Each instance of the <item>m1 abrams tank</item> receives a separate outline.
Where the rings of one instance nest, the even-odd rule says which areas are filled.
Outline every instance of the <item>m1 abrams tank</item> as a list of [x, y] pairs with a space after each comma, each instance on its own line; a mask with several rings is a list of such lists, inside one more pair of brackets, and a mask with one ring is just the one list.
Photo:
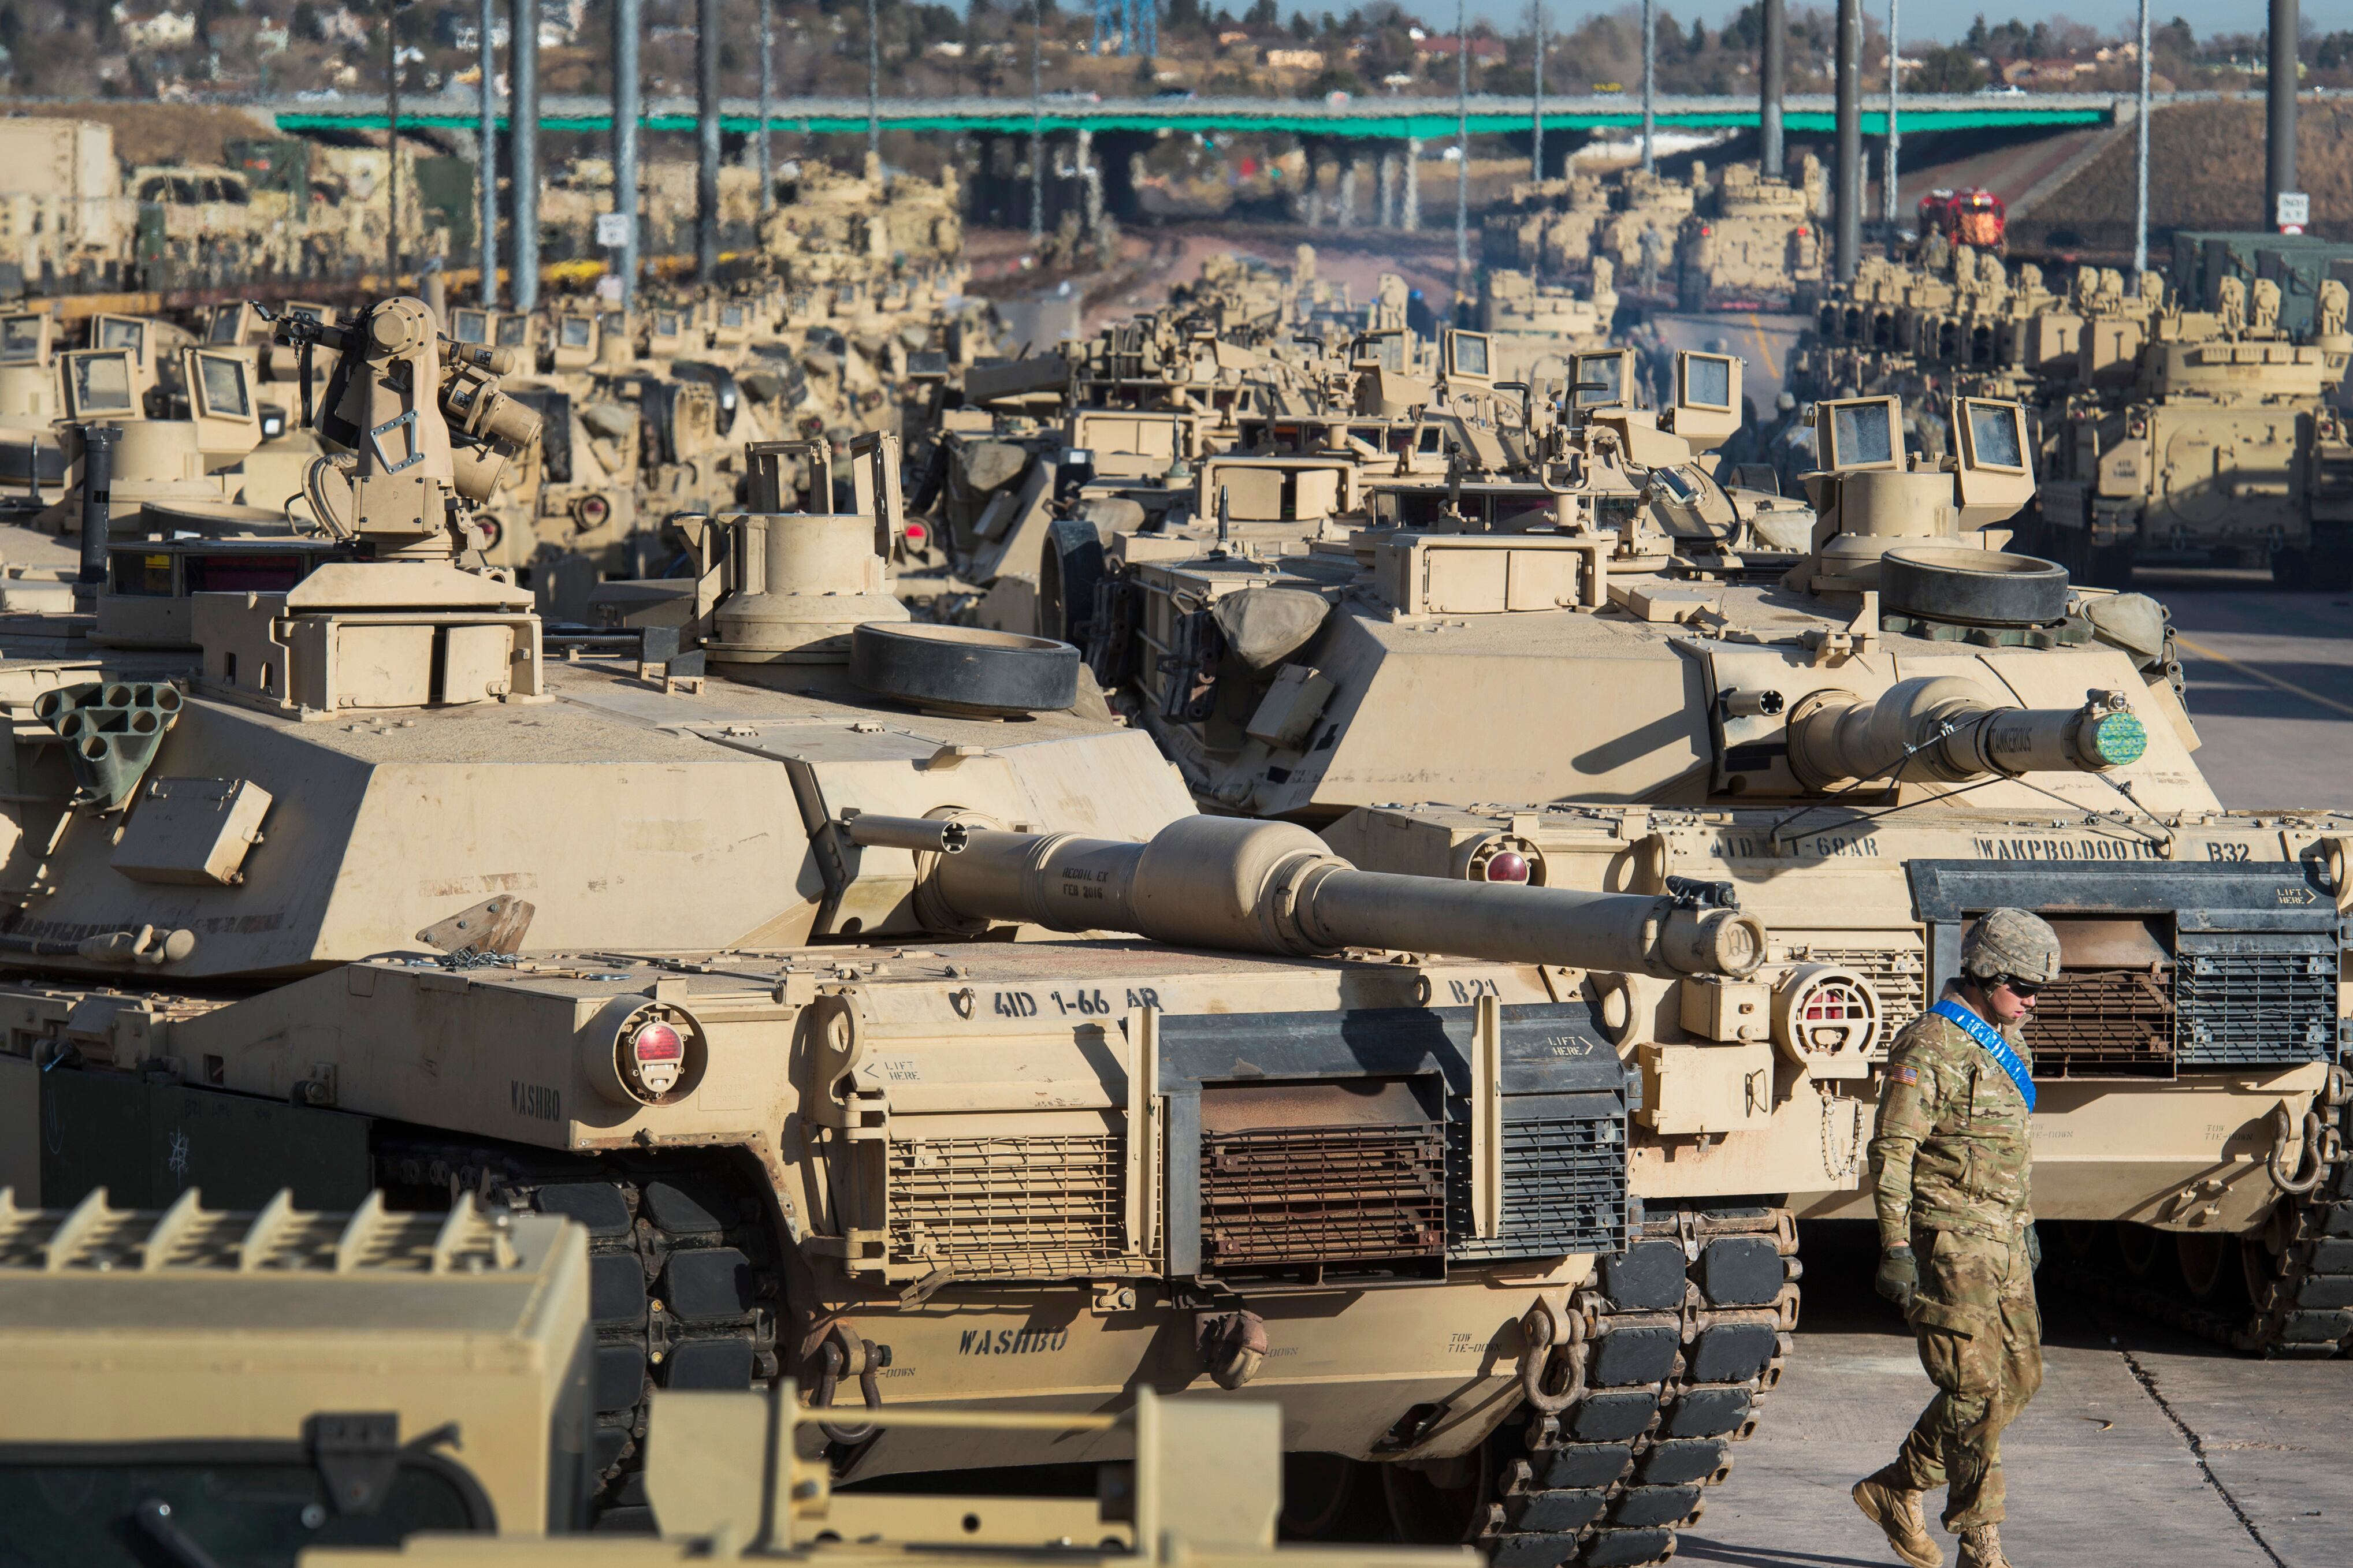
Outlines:
[[[53, 627], [37, 658], [0, 666], [20, 711], [5, 956], [8, 1147], [39, 1146], [42, 1196], [165, 1206], [187, 1187], [289, 1184], [300, 1204], [437, 1208], [468, 1194], [579, 1220], [590, 1232], [600, 1501], [607, 1523], [642, 1521], [649, 1391], [736, 1388], [793, 1375], [822, 1411], [842, 1479], [1120, 1458], [1120, 1433], [1064, 1434], [1060, 1418], [1122, 1407], [1137, 1387], [1279, 1401], [1284, 1448], [1327, 1485], [1299, 1506], [1311, 1524], [1378, 1465], [1403, 1529], [1484, 1543], [1500, 1562], [1633, 1563], [1663, 1555], [1779, 1374], [1798, 1303], [1787, 1214], [1746, 1194], [1821, 1183], [1820, 1130], [1844, 1092], [1745, 1030], [1792, 972], [1758, 965], [1768, 933], [1706, 887], [1649, 895], [1485, 886], [1354, 871], [1300, 826], [1200, 816], [1145, 736], [1088, 716], [1070, 647], [911, 625], [881, 592], [887, 511], [784, 512], [780, 453], [748, 453], [764, 508], [703, 530], [689, 637], [612, 664], [549, 661], [525, 595], [451, 563], [496, 468], [461, 419], [497, 390], [486, 374], [451, 394], [427, 311], [397, 300], [316, 334], [340, 355], [328, 423], [360, 437], [340, 548], [225, 594], [177, 578], [142, 624], [187, 628], [130, 651], [103, 641], [122, 607], [100, 598], [94, 638]], [[1692, 1048], [1628, 1069], [1596, 1022], [1608, 995], [1637, 983], [1694, 996]], [[1743, 1141], [1736, 1189], [1690, 1159], [1629, 1185], [1629, 1152], [1663, 1128], [1725, 1126]], [[869, 1427], [860, 1410], [903, 1404], [1053, 1416], [1009, 1436], [944, 1425]]]
[[[27, 1563], [290, 1563], [316, 1549], [346, 1562], [486, 1565], [578, 1561], [588, 1517], [596, 1336], [588, 1233], [577, 1219], [482, 1207], [466, 1194], [445, 1215], [400, 1212], [374, 1192], [353, 1212], [304, 1212], [283, 1189], [257, 1210], [209, 1209], [192, 1187], [165, 1210], [119, 1210], [97, 1192], [72, 1209], [23, 1209], [0, 1190], [0, 1388], [12, 1413], [0, 1451], [0, 1489], [13, 1554]], [[1134, 1458], [1106, 1467], [1095, 1497], [989, 1497], [834, 1490], [819, 1422], [786, 1378], [761, 1393], [658, 1392], [649, 1404], [647, 1493], [663, 1543], [602, 1537], [592, 1554], [617, 1565], [736, 1556], [865, 1564], [924, 1556], [965, 1563], [1068, 1563], [1071, 1542], [1086, 1542], [1091, 1563], [1206, 1563], [1220, 1568], [1461, 1567], [1468, 1553], [1400, 1548], [1275, 1548], [1282, 1498], [1281, 1408], [1270, 1404], [1165, 1401], [1142, 1386], [1129, 1410], [1059, 1417], [1071, 1436], [1122, 1437]], [[921, 1427], [937, 1413], [886, 1408], [862, 1419]], [[977, 1429], [1034, 1427], [1034, 1418], [981, 1415]]]
[[[2335, 1352], [2353, 1343], [2353, 1268], [2329, 1238], [2353, 1221], [2342, 1038], [2340, 910], [2353, 906], [2343, 815], [2225, 812], [2197, 769], [2164, 610], [2148, 598], [2073, 588], [2059, 567], [2003, 551], [2003, 521], [2031, 496], [2025, 411], [2012, 402], [1957, 399], [1947, 459], [1907, 453], [1895, 398], [1820, 404], [1807, 526], [1747, 516], [1691, 462], [1684, 415], [1607, 416], [1518, 437], [1545, 458], [1500, 502], [1466, 474], [1394, 519], [1301, 546], [1269, 530], [1182, 560], [1131, 555], [1098, 598], [1091, 648], [1099, 673], [1215, 808], [1314, 825], [1351, 863], [1381, 870], [1635, 890], [1724, 879], [1772, 924], [1777, 959], [1819, 971], [1839, 994], [1790, 1016], [1865, 1021], [1883, 1043], [1953, 975], [1966, 924], [1994, 906], [2036, 909], [2061, 931], [2068, 977], [2046, 991], [2032, 1038], [2046, 1089], [2037, 1120], [2036, 1210], [2083, 1248], [2104, 1281], [2246, 1349]], [[1609, 1014], [1621, 1050], [1672, 1052], [1694, 1016], [1633, 985]], [[1866, 1051], [1835, 1147], [1852, 1159], [1877, 1068]], [[1859, 1198], [1797, 1194], [1800, 1213], [1862, 1215]]]

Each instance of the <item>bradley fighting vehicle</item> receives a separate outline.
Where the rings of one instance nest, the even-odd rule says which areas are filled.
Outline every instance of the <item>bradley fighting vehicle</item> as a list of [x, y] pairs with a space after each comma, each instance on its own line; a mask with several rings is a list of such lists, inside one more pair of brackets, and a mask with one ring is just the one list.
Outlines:
[[[1825, 1186], [1823, 1138], [1848, 1122], [1856, 1032], [1812, 1019], [1813, 968], [1760, 963], [1769, 933], [1707, 884], [1606, 892], [1362, 873], [1299, 826], [1200, 816], [1146, 735], [1106, 723], [1067, 645], [911, 623], [881, 589], [898, 509], [888, 472], [850, 487], [863, 510], [788, 510], [783, 450], [748, 453], [759, 510], [701, 526], [684, 635], [565, 638], [558, 659], [519, 589], [453, 563], [507, 451], [485, 439], [497, 379], [398, 299], [314, 334], [339, 355], [323, 433], [355, 448], [354, 468], [315, 476], [334, 541], [129, 541], [114, 554], [151, 592], [49, 624], [0, 668], [11, 730], [0, 1148], [37, 1149], [42, 1197], [168, 1207], [185, 1190], [285, 1183], [299, 1204], [434, 1210], [477, 1198], [576, 1220], [589, 1232], [597, 1508], [610, 1525], [647, 1521], [649, 1394], [799, 1380], [840, 1480], [1123, 1458], [1128, 1436], [1071, 1417], [1123, 1409], [1137, 1389], [1280, 1403], [1299, 1529], [1327, 1528], [1374, 1478], [1408, 1536], [1482, 1542], [1498, 1562], [1630, 1563], [1664, 1555], [1778, 1376], [1797, 1312], [1793, 1226], [1767, 1192]], [[1622, 1056], [1607, 1033], [1611, 1001], [1687, 994], [1691, 1025], [1672, 1047]], [[1032, 1415], [1015, 1432], [868, 1420], [904, 1405]], [[1683, 1130], [1746, 1118], [1737, 1164], [1709, 1164]], [[1757, 1032], [1776, 1006], [1807, 1024]]]
[[[1799, 1015], [1757, 1015], [1757, 1034], [1837, 1016], [1874, 1044], [1849, 1058], [1854, 1098], [1820, 1105], [1823, 1170], [1852, 1173], [1867, 1133], [1877, 1053], [1957, 971], [1960, 935], [1976, 914], [2006, 904], [2038, 910], [2061, 932], [2066, 977], [2045, 990], [2036, 1021], [2036, 1204], [2106, 1280], [2179, 1319], [2248, 1349], [2331, 1352], [2353, 1344], [2353, 1257], [2335, 1238], [2351, 1226], [2339, 918], [2353, 908], [2353, 818], [2324, 812], [2227, 813], [2198, 770], [2166, 613], [2149, 598], [2072, 587], [2061, 568], [1999, 548], [2033, 487], [2024, 410], [2004, 400], [1957, 399], [1947, 458], [1907, 451], [1897, 398], [1819, 404], [1809, 510], [1754, 510], [1692, 460], [1738, 400], [1724, 361], [1683, 355], [1675, 408], [1575, 407], [1557, 424], [1462, 436], [1534, 455], [1508, 483], [1477, 472], [1376, 492], [1374, 514], [1351, 532], [1261, 525], [1211, 541], [1117, 540], [1087, 628], [1095, 670], [1213, 808], [1314, 826], [1344, 858], [1366, 869], [1633, 892], [1723, 881], [1770, 925], [1774, 956], [1818, 977]], [[1607, 1005], [1613, 1041], [1640, 1060], [1669, 1058], [1721, 1021], [1636, 979]], [[1774, 1108], [1761, 1094], [1688, 1124], [1662, 1158], [1739, 1187], [1740, 1132]], [[1865, 1215], [1857, 1193], [1792, 1194], [1801, 1214]], [[1578, 359], [1575, 399], [1608, 399], [1610, 377]]]
[[[659, 1392], [649, 1404], [646, 1489], [663, 1542], [567, 1539], [587, 1526], [596, 1342], [588, 1231], [577, 1219], [484, 1208], [468, 1193], [442, 1215], [394, 1210], [373, 1192], [351, 1213], [302, 1211], [283, 1188], [256, 1209], [211, 1208], [193, 1186], [161, 1211], [114, 1208], [101, 1191], [69, 1210], [18, 1207], [0, 1169], [0, 1392], [11, 1415], [0, 1450], [0, 1504], [14, 1560], [81, 1564], [368, 1563], [485, 1564], [596, 1561], [620, 1565], [735, 1556], [857, 1565], [927, 1559], [1015, 1564], [1087, 1563], [1275, 1568], [1366, 1563], [1419, 1568], [1476, 1562], [1462, 1549], [1274, 1547], [1282, 1500], [1281, 1408], [1268, 1403], [1164, 1401], [1144, 1386], [1127, 1411], [1051, 1417], [1070, 1435], [1119, 1434], [1134, 1458], [1107, 1466], [1093, 1497], [836, 1492], [817, 1422], [787, 1378], [764, 1393]], [[886, 1408], [867, 1420], [920, 1426], [939, 1413]], [[1035, 1417], [980, 1415], [979, 1423], [1018, 1429]]]

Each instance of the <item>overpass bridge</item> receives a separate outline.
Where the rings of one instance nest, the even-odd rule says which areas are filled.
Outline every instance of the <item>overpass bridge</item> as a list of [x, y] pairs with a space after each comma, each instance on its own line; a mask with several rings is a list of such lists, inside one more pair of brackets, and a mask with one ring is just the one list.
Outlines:
[[[1454, 135], [1458, 122], [1457, 100], [1450, 97], [1366, 96], [1335, 100], [1238, 98], [1092, 99], [1050, 95], [1034, 105], [1028, 98], [881, 99], [877, 115], [884, 131], [1006, 135], [1044, 132], [1284, 132], [1310, 138], [1437, 141]], [[2133, 96], [2097, 92], [1907, 96], [1899, 102], [1899, 127], [1906, 135], [1996, 128], [2103, 125], [2129, 120], [2137, 110]], [[258, 105], [284, 132], [383, 131], [389, 124], [381, 103], [348, 98], [324, 101], [274, 100]], [[1654, 121], [1661, 130], [1707, 131], [1757, 127], [1760, 109], [1754, 94], [1745, 97], [1664, 97], [1654, 100]], [[867, 100], [793, 98], [773, 100], [768, 123], [776, 132], [819, 134], [864, 133], [870, 122]], [[1643, 115], [1638, 96], [1546, 97], [1542, 115], [1546, 131], [1639, 130]], [[551, 96], [540, 100], [542, 131], [610, 134], [611, 105], [605, 98]], [[470, 133], [479, 126], [479, 102], [469, 95], [404, 99], [402, 125]], [[1535, 103], [1526, 97], [1473, 95], [1466, 102], [1472, 134], [1527, 132], [1535, 123]], [[1790, 134], [1829, 134], [1834, 130], [1834, 100], [1828, 94], [1786, 97], [1783, 124]], [[639, 125], [651, 132], [692, 132], [699, 122], [691, 97], [649, 100]], [[759, 130], [757, 101], [736, 97], [721, 103], [722, 129], [740, 133]], [[1865, 98], [1861, 127], [1865, 137], [1886, 134], [1884, 96]], [[2217, 95], [2158, 94], [2155, 104]]]

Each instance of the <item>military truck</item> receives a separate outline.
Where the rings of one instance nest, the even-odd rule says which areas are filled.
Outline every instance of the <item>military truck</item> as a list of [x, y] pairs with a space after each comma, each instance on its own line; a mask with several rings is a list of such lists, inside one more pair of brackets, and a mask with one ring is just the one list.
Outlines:
[[[212, 1209], [190, 1187], [166, 1210], [118, 1210], [97, 1192], [71, 1210], [20, 1207], [0, 1188], [0, 1387], [12, 1412], [0, 1467], [12, 1554], [24, 1562], [456, 1564], [578, 1561], [585, 1525], [595, 1335], [587, 1237], [575, 1219], [482, 1207], [466, 1194], [444, 1215], [394, 1211], [375, 1193], [352, 1213], [301, 1211], [283, 1189], [257, 1210]], [[965, 1496], [837, 1490], [814, 1413], [786, 1378], [758, 1393], [660, 1391], [649, 1405], [646, 1495], [662, 1542], [602, 1535], [592, 1555], [617, 1565], [744, 1556], [865, 1564], [921, 1553], [953, 1563], [1064, 1563], [1079, 1541], [1092, 1563], [1203, 1563], [1231, 1568], [1374, 1563], [1395, 1568], [1475, 1563], [1467, 1551], [1275, 1546], [1284, 1506], [1279, 1406], [1162, 1399], [1145, 1386], [1126, 1411], [1055, 1417], [1062, 1432], [1121, 1446], [1093, 1497]], [[870, 1425], [1021, 1429], [1034, 1419], [887, 1408]]]
[[[70, 1205], [96, 1187], [151, 1208], [225, 1175], [290, 1184], [296, 1203], [440, 1209], [463, 1194], [578, 1219], [590, 1233], [600, 1518], [644, 1522], [649, 1392], [800, 1381], [841, 1480], [1116, 1458], [1124, 1438], [1060, 1429], [1144, 1388], [1278, 1401], [1286, 1453], [1322, 1456], [1309, 1517], [1377, 1473], [1401, 1532], [1481, 1544], [1503, 1562], [1632, 1563], [1664, 1555], [1779, 1376], [1798, 1310], [1792, 1225], [1771, 1194], [1852, 1181], [1823, 1171], [1820, 1127], [1845, 1115], [1851, 1082], [1752, 1035], [1758, 1007], [1807, 975], [1758, 963], [1771, 933], [1706, 886], [1643, 894], [1460, 883], [1354, 871], [1302, 826], [1201, 816], [1145, 734], [1110, 722], [1066, 644], [913, 624], [883, 590], [893, 471], [878, 446], [836, 512], [831, 482], [794, 496], [785, 450], [747, 452], [755, 507], [691, 530], [696, 572], [681, 635], [565, 638], [558, 660], [523, 592], [454, 563], [508, 454], [491, 424], [493, 364], [441, 342], [420, 302], [396, 299], [343, 324], [282, 323], [339, 357], [322, 434], [355, 446], [354, 467], [316, 479], [334, 539], [125, 541], [120, 552], [173, 558], [138, 603], [103, 594], [89, 631], [53, 626], [4, 670], [20, 720], [5, 959], [11, 1115], [39, 1118], [43, 1197]], [[1602, 1033], [1607, 997], [1639, 981], [1693, 999], [1688, 1048], [1629, 1063]], [[1020, 1431], [867, 1425], [864, 1412], [902, 1405], [1032, 1414]], [[1736, 1110], [1737, 1161], [1662, 1163], [1631, 1152]]]
[[[1970, 919], [2003, 904], [2037, 909], [2061, 931], [2067, 974], [2039, 1011], [2036, 1206], [2139, 1299], [2246, 1349], [2335, 1352], [2353, 1344], [2353, 1273], [2325, 1239], [2353, 1220], [2353, 1179], [2341, 1155], [2347, 1116], [2339, 911], [2353, 907], [2345, 815], [2226, 813], [2198, 770], [2166, 613], [2148, 598], [2072, 586], [2062, 568], [2001, 549], [2034, 484], [2025, 409], [2006, 400], [1955, 399], [1943, 458], [1906, 451], [1898, 398], [1820, 403], [1805, 510], [1757, 512], [1692, 459], [1716, 430], [1734, 368], [1684, 355], [1675, 406], [1650, 412], [1610, 395], [1609, 372], [1577, 362], [1577, 404], [1487, 439], [1527, 455], [1504, 481], [1461, 468], [1442, 484], [1401, 487], [1345, 539], [1285, 540], [1278, 525], [1167, 552], [1118, 546], [1090, 629], [1095, 671], [1214, 808], [1315, 826], [1350, 863], [1390, 872], [1634, 890], [1725, 879], [1769, 920], [1781, 960], [1826, 966], [1844, 990], [1818, 1015], [1891, 1032], [1938, 994]], [[1698, 1014], [1634, 984], [1606, 1013], [1621, 1050], [1672, 1055]], [[1851, 1100], [1820, 1107], [1825, 1169], [1852, 1169], [1867, 1131], [1874, 1066], [1864, 1053]], [[1792, 1194], [1801, 1214], [1861, 1215], [1860, 1197]], [[1701, 1143], [1732, 1122], [1701, 1120]]]

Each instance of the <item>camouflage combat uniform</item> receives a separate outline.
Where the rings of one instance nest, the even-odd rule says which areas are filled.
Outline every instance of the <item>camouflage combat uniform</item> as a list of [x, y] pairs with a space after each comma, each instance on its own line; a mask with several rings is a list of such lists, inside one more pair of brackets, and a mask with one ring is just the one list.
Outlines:
[[[2039, 1321], [2029, 1257], [2031, 1131], [2025, 1100], [1990, 1053], [1951, 1021], [1930, 1013], [1915, 1021], [1894, 1043], [1871, 1152], [1882, 1248], [1909, 1243], [1916, 1257], [1920, 1284], [1908, 1314], [1924, 1367], [1939, 1390], [1880, 1479], [1908, 1492], [1949, 1486], [1944, 1522], [1955, 1533], [2004, 1518], [1999, 1436], [2038, 1390], [2043, 1378]], [[2031, 1059], [2015, 1026], [2004, 1036], [2031, 1070]]]

